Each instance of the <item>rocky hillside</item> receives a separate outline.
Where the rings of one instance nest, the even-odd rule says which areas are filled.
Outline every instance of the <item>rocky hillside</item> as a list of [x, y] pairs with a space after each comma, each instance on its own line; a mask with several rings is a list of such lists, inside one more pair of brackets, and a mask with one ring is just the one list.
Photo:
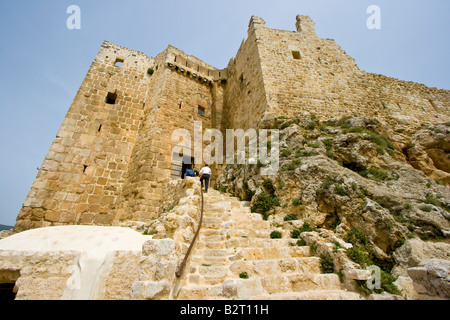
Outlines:
[[[383, 290], [398, 295], [398, 288], [410, 287], [413, 279], [415, 290], [408, 291], [410, 296], [450, 298], [450, 286], [443, 276], [450, 268], [450, 246], [448, 242], [450, 234], [450, 157], [450, 122], [412, 129], [408, 126], [381, 123], [377, 120], [359, 117], [346, 117], [338, 120], [320, 121], [312, 114], [302, 114], [294, 118], [276, 117], [267, 114], [260, 124], [260, 128], [280, 129], [280, 169], [277, 175], [263, 176], [260, 172], [263, 165], [225, 165], [213, 188], [250, 202], [252, 212], [257, 212], [284, 232], [301, 239], [305, 231], [322, 231], [318, 236], [331, 233], [350, 245], [346, 252], [347, 256], [363, 268], [373, 265], [381, 266]], [[436, 277], [443, 281], [440, 289], [429, 289], [425, 283], [419, 290], [420, 275], [414, 274], [414, 268], [425, 268], [425, 279], [431, 274], [426, 271], [431, 258], [443, 271]], [[342, 246], [330, 240], [331, 256]], [[360, 281], [356, 284], [361, 291], [371, 291]], [[404, 257], [406, 251], [417, 256], [414, 261]], [[338, 262], [334, 267], [337, 273], [341, 272]], [[392, 283], [397, 279], [397, 287]]]

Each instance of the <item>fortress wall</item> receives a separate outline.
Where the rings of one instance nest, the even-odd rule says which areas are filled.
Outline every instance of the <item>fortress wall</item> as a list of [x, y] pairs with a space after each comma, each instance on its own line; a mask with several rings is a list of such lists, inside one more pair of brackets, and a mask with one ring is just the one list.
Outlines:
[[265, 87], [261, 67], [261, 61], [259, 45], [261, 40], [261, 31], [264, 26], [264, 21], [257, 17], [252, 17], [249, 27], [247, 39], [243, 41], [237, 53], [235, 58], [231, 59], [227, 67], [228, 75], [224, 95], [223, 128], [228, 129], [238, 128], [246, 130], [249, 128], [256, 127], [256, 123], [260, 120], [267, 106]]
[[334, 40], [318, 38], [314, 30], [314, 22], [307, 16], [297, 16], [297, 32], [266, 28], [263, 23], [259, 31], [260, 36], [259, 47], [262, 70], [270, 112], [279, 115], [292, 116], [304, 111], [313, 113], [323, 120], [356, 114], [379, 118], [392, 124], [419, 125], [423, 123], [445, 122], [449, 119], [450, 94], [448, 90], [441, 90], [414, 83], [365, 72], [359, 69], [355, 62]]
[[[261, 18], [253, 16], [250, 21], [247, 39], [243, 41], [235, 57], [231, 59], [226, 69], [218, 70], [199, 59], [170, 46], [155, 58], [107, 42], [103, 43], [82, 84], [41, 167], [17, 218], [16, 231], [45, 226], [68, 224], [112, 225], [128, 220], [151, 221], [163, 210], [163, 196], [171, 190], [169, 181], [180, 173], [181, 164], [173, 161], [172, 149], [178, 142], [171, 141], [173, 130], [185, 128], [194, 139], [194, 121], [201, 121], [203, 135], [208, 128], [231, 129], [255, 129], [265, 113], [290, 117], [303, 113], [314, 113], [322, 120], [357, 114], [387, 122], [393, 129], [450, 121], [450, 91], [437, 89], [360, 70], [353, 59], [331, 39], [318, 38], [314, 29], [314, 22], [307, 16], [297, 16], [296, 31], [269, 29]], [[155, 70], [152, 76], [146, 72], [149, 66]], [[203, 141], [203, 151], [210, 142]], [[200, 156], [190, 152], [198, 161]]]
[[[167, 191], [167, 186], [170, 178], [179, 178], [181, 174], [181, 168], [172, 164], [172, 148], [179, 143], [171, 140], [172, 134], [175, 129], [185, 129], [189, 132], [192, 139], [191, 146], [192, 150], [191, 154], [193, 158], [194, 121], [201, 121], [203, 133], [211, 127], [211, 117], [213, 104], [212, 83], [203, 81], [199, 76], [193, 78], [193, 73], [181, 72], [181, 66], [176, 63], [188, 58], [180, 51], [170, 47], [155, 58], [159, 69], [153, 74], [147, 96], [148, 101], [139, 133], [139, 139], [133, 151], [132, 161], [123, 192], [120, 207], [117, 212], [117, 221], [131, 220], [148, 221], [155, 219], [160, 211], [162, 198]], [[204, 116], [199, 114], [199, 107], [204, 108]], [[177, 62], [172, 61], [177, 56]], [[197, 165], [198, 170], [201, 165]], [[173, 68], [177, 65], [178, 69]]]
[[[149, 77], [145, 71], [154, 62], [141, 53], [105, 42], [101, 47], [78, 91], [41, 167], [19, 214], [15, 228], [16, 231], [45, 226], [67, 224], [82, 224], [111, 225], [114, 215], [111, 209], [120, 194], [130, 160], [131, 152], [135, 143], [143, 107]], [[117, 96], [114, 104], [105, 103], [109, 93]], [[115, 66], [116, 58], [123, 62], [123, 66]]]

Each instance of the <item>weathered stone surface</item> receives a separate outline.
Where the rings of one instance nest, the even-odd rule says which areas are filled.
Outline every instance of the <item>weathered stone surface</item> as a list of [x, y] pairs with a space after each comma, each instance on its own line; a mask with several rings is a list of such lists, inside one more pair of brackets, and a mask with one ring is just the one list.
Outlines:
[[[363, 281], [369, 276], [364, 264], [379, 263], [393, 268], [392, 275], [406, 277], [409, 272], [420, 295], [445, 296], [447, 291], [444, 265], [423, 262], [434, 257], [449, 261], [449, 244], [439, 243], [450, 235], [449, 214], [449, 151], [450, 91], [365, 72], [333, 40], [319, 38], [309, 17], [297, 15], [295, 32], [269, 28], [261, 17], [251, 16], [247, 37], [225, 69], [220, 70], [171, 46], [153, 58], [108, 42], [102, 44], [50, 148], [18, 216], [15, 233], [35, 228], [66, 225], [127, 225], [150, 236], [138, 254], [127, 252], [108, 256], [100, 267], [124, 282], [108, 280], [100, 295], [113, 299], [123, 297], [128, 288], [134, 299], [191, 298], [239, 298], [266, 297], [271, 293], [287, 299], [353, 299], [356, 294], [344, 292], [341, 287], [357, 291], [356, 280]], [[184, 161], [195, 159], [193, 167], [197, 169], [209, 160], [199, 156], [191, 142], [195, 121], [201, 125], [200, 134], [210, 133], [208, 129], [279, 129], [280, 141], [271, 143], [271, 149], [280, 151], [279, 168], [274, 175], [267, 175], [266, 169], [276, 167], [276, 161], [267, 165], [252, 157], [253, 164], [212, 165], [211, 190], [215, 186], [236, 196], [233, 200], [213, 190], [204, 195], [207, 217], [184, 273], [175, 282], [175, 275], [199, 226], [201, 195], [198, 178], [180, 179]], [[46, 283], [30, 282], [29, 292], [22, 276], [17, 280], [20, 298], [36, 297], [30, 286], [40, 285], [51, 299], [60, 296], [66, 282], [73, 284], [80, 267], [74, 266], [72, 272], [52, 270], [58, 279], [53, 293], [49, 293], [50, 277], [45, 276]], [[79, 256], [66, 260], [80, 259], [89, 270], [98, 260]], [[180, 145], [173, 135], [176, 129], [186, 129], [179, 138], [191, 135]], [[344, 278], [341, 285], [337, 274], [318, 274], [324, 263], [328, 272], [337, 272]], [[273, 230], [281, 233], [282, 241], [269, 238]], [[292, 292], [282, 292], [276, 283], [284, 283]], [[360, 262], [351, 261], [349, 252], [359, 255]], [[202, 151], [211, 144], [205, 138], [201, 143]], [[121, 277], [125, 269], [133, 270], [130, 275]], [[423, 242], [416, 237], [439, 242]], [[414, 294], [404, 278], [403, 284]], [[375, 300], [387, 295], [372, 295]]]
[[430, 259], [428, 260], [424, 260], [419, 263], [418, 267], [408, 268], [408, 274], [413, 281], [414, 287], [419, 295], [419, 298], [433, 298], [450, 299], [450, 261], [439, 259]]

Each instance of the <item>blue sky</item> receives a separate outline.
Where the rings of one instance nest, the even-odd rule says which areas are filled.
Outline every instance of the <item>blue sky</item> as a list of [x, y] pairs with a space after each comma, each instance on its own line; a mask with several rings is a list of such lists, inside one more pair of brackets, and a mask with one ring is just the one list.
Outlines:
[[[120, 0], [19, 0], [0, 0], [0, 143], [1, 147], [0, 224], [14, 225], [16, 217], [51, 144], [70, 105], [101, 44], [105, 40], [155, 56], [170, 44], [219, 68], [224, 68], [237, 51], [242, 40], [246, 38], [249, 19], [252, 15], [261, 16], [272, 29], [295, 30], [295, 15], [300, 14], [309, 15], [316, 23], [316, 31], [320, 37], [334, 39], [356, 62], [361, 69], [401, 79], [423, 83], [429, 86], [450, 89], [449, 35], [450, 25], [450, 1], [446, 0], [369, 0], [279, 0], [275, 1], [257, 0], [174, 0], [168, 1]], [[70, 30], [66, 27], [67, 7], [74, 4], [81, 8], [81, 30]], [[369, 5], [378, 5], [381, 10], [381, 30], [369, 30], [366, 26], [367, 15], [366, 10]]]

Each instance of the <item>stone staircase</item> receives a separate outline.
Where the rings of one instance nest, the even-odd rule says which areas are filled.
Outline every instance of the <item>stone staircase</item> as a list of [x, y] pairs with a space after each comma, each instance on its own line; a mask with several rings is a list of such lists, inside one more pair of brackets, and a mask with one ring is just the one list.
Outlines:
[[[270, 234], [275, 228], [271, 227], [269, 222], [263, 220], [260, 214], [250, 212], [250, 208], [236, 198], [224, 195], [215, 190], [211, 189], [204, 196], [205, 203], [203, 225], [188, 267], [185, 271], [186, 275], [186, 283], [179, 292], [178, 299], [194, 299], [198, 300], [225, 299], [293, 299], [329, 300], [360, 299], [359, 294], [342, 290], [340, 281], [336, 274], [321, 274], [320, 267], [320, 258], [311, 256], [309, 246], [291, 246], [290, 242], [295, 243], [297, 239], [271, 239]], [[239, 278], [242, 271], [247, 273], [248, 279]]]

